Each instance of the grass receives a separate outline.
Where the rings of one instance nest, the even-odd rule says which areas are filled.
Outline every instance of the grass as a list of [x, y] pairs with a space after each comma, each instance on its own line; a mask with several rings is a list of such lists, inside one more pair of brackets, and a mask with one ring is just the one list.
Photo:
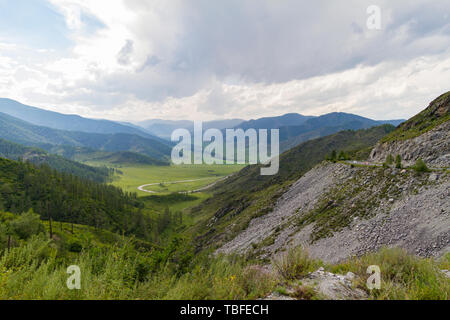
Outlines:
[[[450, 282], [439, 269], [449, 266], [450, 256], [446, 256], [440, 261], [415, 257], [400, 249], [386, 249], [357, 258], [353, 258], [336, 265], [324, 265], [321, 261], [313, 259], [301, 247], [292, 249], [286, 254], [273, 262], [273, 268], [267, 268], [239, 256], [212, 256], [206, 253], [194, 256], [191, 249], [181, 238], [164, 249], [150, 250], [140, 247], [129, 239], [124, 238], [112, 239], [109, 234], [100, 235], [90, 229], [85, 230], [83, 226], [76, 226], [76, 237], [92, 238], [96, 245], [85, 245], [80, 252], [67, 252], [62, 244], [73, 236], [68, 230], [69, 226], [64, 224], [63, 231], [52, 240], [48, 239], [48, 234], [39, 234], [19, 243], [10, 250], [0, 250], [0, 300], [14, 299], [75, 300], [171, 300], [175, 299], [188, 300], [249, 300], [263, 298], [274, 292], [303, 300], [326, 299], [314, 289], [314, 285], [306, 286], [301, 283], [305, 276], [323, 266], [329, 271], [341, 274], [351, 271], [356, 275], [354, 286], [366, 291], [371, 299], [431, 299], [448, 300], [450, 295]], [[378, 265], [381, 270], [381, 289], [369, 291], [364, 284], [367, 278], [366, 270], [369, 265]], [[66, 271], [69, 265], [78, 265], [81, 271], [81, 290], [69, 290], [66, 285], [69, 276]]]
[[[281, 284], [276, 288], [276, 292], [300, 299], [325, 299], [310, 287], [305, 287], [300, 280], [305, 277], [308, 273], [317, 270], [321, 265], [329, 272], [345, 275], [348, 271], [356, 274], [354, 287], [366, 291], [370, 300], [448, 300], [450, 296], [450, 280], [440, 271], [449, 267], [450, 252], [440, 260], [425, 259], [409, 254], [404, 250], [399, 248], [384, 248], [377, 252], [358, 257], [351, 258], [339, 264], [331, 265], [325, 265], [319, 260], [311, 259], [306, 251], [300, 247], [293, 249], [273, 262]], [[368, 277], [367, 268], [373, 265], [379, 266], [381, 271], [381, 285], [380, 289], [368, 290], [366, 283]], [[292, 293], [288, 293], [285, 287], [290, 287]]]
[[397, 248], [392, 249], [384, 248], [378, 252], [368, 254], [360, 258], [352, 258], [341, 264], [331, 267], [332, 272], [337, 272], [344, 273], [350, 271], [356, 274], [360, 280], [358, 285], [363, 289], [367, 290], [365, 283], [367, 267], [371, 265], [378, 265], [381, 270], [381, 288], [377, 290], [368, 291], [372, 299], [385, 300], [448, 300], [450, 297], [450, 280], [440, 271], [442, 262], [431, 259], [424, 259], [408, 254], [405, 250]]
[[[43, 235], [31, 239], [20, 247], [12, 248], [10, 252], [3, 251], [0, 257], [0, 300], [12, 299], [89, 300], [93, 299], [106, 300], [171, 300], [176, 299], [199, 300], [213, 299], [228, 300], [256, 299], [268, 295], [275, 288], [276, 280], [260, 267], [249, 265], [241, 258], [235, 257], [200, 258], [189, 270], [180, 274], [174, 271], [180, 263], [173, 258], [169, 264], [152, 265], [152, 256], [148, 253], [135, 250], [131, 244], [125, 241], [104, 249], [98, 248], [85, 249], [80, 254], [62, 259], [58, 258], [58, 247], [55, 241], [46, 240]], [[65, 284], [69, 276], [66, 272], [68, 265], [78, 265], [81, 271], [81, 290], [69, 290]]]
[[305, 276], [310, 272], [317, 270], [322, 264], [321, 262], [311, 259], [307, 251], [302, 247], [295, 247], [297, 248], [290, 249], [287, 254], [283, 255], [277, 259], [272, 262], [275, 269], [278, 273], [284, 280], [289, 281], [295, 280]]
[[[112, 184], [129, 192], [135, 192], [140, 196], [146, 196], [150, 194], [137, 190], [138, 187], [146, 184], [159, 183], [156, 185], [145, 189], [164, 194], [169, 194], [173, 192], [177, 192], [188, 191], [206, 186], [219, 179], [242, 169], [243, 165], [199, 165], [161, 166], [135, 165], [133, 166], [120, 166], [117, 169], [124, 173], [116, 176]], [[192, 183], [174, 184], [170, 184], [172, 181], [195, 180], [197, 179], [203, 179]], [[102, 163], [90, 163], [91, 165], [102, 166]], [[158, 185], [162, 182], [164, 186]]]

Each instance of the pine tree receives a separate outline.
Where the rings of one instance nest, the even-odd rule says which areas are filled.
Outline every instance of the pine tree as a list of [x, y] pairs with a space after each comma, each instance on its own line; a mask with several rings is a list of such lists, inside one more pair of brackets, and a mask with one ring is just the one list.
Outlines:
[[397, 169], [401, 169], [402, 167], [402, 160], [400, 155], [397, 155], [395, 161], [396, 167]]

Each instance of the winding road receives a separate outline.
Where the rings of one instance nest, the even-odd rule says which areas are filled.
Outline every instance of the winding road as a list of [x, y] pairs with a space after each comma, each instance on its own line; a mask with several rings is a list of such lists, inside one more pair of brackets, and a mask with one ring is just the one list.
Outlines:
[[[157, 194], [158, 192], [153, 191], [149, 190], [145, 190], [146, 187], [151, 186], [163, 184], [176, 184], [183, 183], [194, 182], [211, 179], [213, 177], [209, 177], [207, 178], [195, 179], [178, 181], [166, 182], [160, 182], [142, 185], [137, 188], [140, 191], [152, 194]], [[226, 176], [219, 179], [208, 185], [201, 188], [195, 190], [178, 192], [178, 193], [182, 194], [195, 193], [203, 191], [208, 189], [212, 187], [218, 183], [219, 182], [224, 180], [230, 176]]]

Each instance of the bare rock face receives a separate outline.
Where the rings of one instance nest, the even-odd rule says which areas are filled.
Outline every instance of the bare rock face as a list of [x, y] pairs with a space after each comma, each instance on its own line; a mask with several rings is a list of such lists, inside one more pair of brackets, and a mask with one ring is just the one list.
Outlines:
[[439, 167], [448, 167], [450, 163], [450, 91], [433, 100], [425, 110], [400, 125], [392, 135], [392, 139], [388, 139], [379, 143], [372, 151], [370, 157], [372, 161], [380, 162], [384, 162], [389, 154], [393, 156], [400, 155], [405, 165], [411, 165], [421, 157], [428, 165]]
[[360, 289], [353, 287], [354, 274], [350, 272], [346, 275], [332, 274], [334, 273], [326, 272], [322, 267], [316, 271], [308, 275], [302, 282], [305, 285], [309, 285], [313, 286], [315, 291], [326, 299], [333, 300], [363, 300], [369, 298], [366, 292]]
[[285, 289], [285, 294], [274, 292], [264, 299], [267, 300], [297, 300], [312, 299], [314, 295], [315, 299], [328, 300], [368, 300], [368, 294], [363, 290], [355, 286], [356, 275], [350, 272], [345, 275], [335, 274], [324, 270], [324, 268], [320, 268], [314, 272], [309, 273], [306, 277], [302, 278], [298, 286], [289, 287]]
[[404, 164], [408, 166], [412, 165], [421, 157], [428, 165], [439, 167], [446, 167], [450, 166], [450, 121], [447, 121], [439, 126], [419, 136], [412, 139], [402, 141], [388, 142], [378, 144], [372, 151], [370, 157], [371, 161], [378, 162], [384, 162], [389, 154], [394, 155], [392, 156], [400, 155]]

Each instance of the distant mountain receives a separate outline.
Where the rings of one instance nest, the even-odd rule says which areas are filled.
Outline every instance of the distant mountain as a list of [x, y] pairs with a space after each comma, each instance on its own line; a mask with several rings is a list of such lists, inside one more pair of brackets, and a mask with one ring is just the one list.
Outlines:
[[88, 119], [77, 115], [69, 115], [45, 110], [30, 106], [25, 105], [10, 99], [0, 98], [0, 112], [22, 120], [35, 125], [56, 129], [70, 131], [74, 131], [105, 134], [110, 134], [123, 133], [140, 135], [146, 138], [156, 138], [141, 129], [125, 123], [119, 123], [107, 120]]
[[[149, 120], [138, 123], [139, 126], [144, 129], [151, 134], [167, 140], [170, 140], [172, 132], [177, 129], [186, 129], [192, 132], [194, 124], [193, 121], [187, 121], [183, 120], [179, 121], [162, 120], [158, 119], [152, 119], [154, 120]], [[221, 120], [209, 121], [203, 122], [203, 129], [206, 130], [211, 128], [215, 128], [221, 130], [227, 128], [233, 128], [245, 121], [241, 119], [230, 119], [228, 120]]]
[[236, 128], [240, 128], [246, 130], [250, 128], [257, 129], [276, 129], [281, 127], [290, 126], [295, 126], [300, 125], [310, 119], [315, 118], [312, 116], [304, 116], [299, 114], [293, 113], [289, 113], [291, 114], [286, 114], [281, 116], [273, 117], [266, 117], [253, 120], [246, 121], [236, 126]]
[[0, 158], [4, 158], [12, 160], [20, 160], [29, 162], [38, 165], [45, 164], [54, 169], [60, 172], [71, 174], [79, 177], [97, 182], [104, 183], [108, 181], [110, 176], [109, 168], [96, 168], [72, 161], [60, 156], [47, 153], [47, 152], [41, 149], [32, 147], [28, 147], [1, 139], [0, 140]]
[[344, 130], [355, 130], [366, 129], [384, 124], [389, 124], [393, 125], [402, 122], [402, 120], [396, 120], [378, 121], [352, 114], [344, 113], [331, 113], [306, 120], [303, 124], [296, 126], [284, 126], [279, 128], [280, 132], [281, 150], [284, 151], [296, 146], [306, 141], [326, 136]]
[[102, 152], [92, 153], [89, 157], [86, 153], [84, 156], [86, 160], [91, 161], [96, 161], [109, 164], [116, 165], [127, 165], [131, 164], [146, 165], [157, 165], [162, 166], [169, 165], [169, 162], [166, 161], [156, 160], [142, 154], [132, 152], [124, 151], [120, 151], [118, 152]]
[[105, 151], [115, 152], [116, 151], [129, 151], [143, 154], [158, 160], [165, 160], [170, 156], [171, 148], [167, 142], [162, 142], [158, 139], [151, 139], [145, 138], [139, 135], [120, 133], [116, 134], [104, 134], [69, 131], [55, 129], [34, 125], [24, 121], [2, 113], [0, 113], [0, 138], [30, 146], [36, 146], [46, 150], [50, 150], [56, 146], [61, 146], [65, 145], [75, 147], [83, 147]]
[[378, 121], [362, 117], [357, 115], [345, 113], [331, 113], [316, 117], [314, 116], [305, 116], [294, 113], [276, 117], [267, 117], [243, 122], [235, 127], [246, 130], [251, 128], [258, 129], [280, 129], [280, 148], [281, 152], [288, 150], [306, 141], [322, 137], [336, 133], [343, 130], [356, 130], [365, 129], [384, 124], [390, 124], [396, 126], [404, 120], [394, 120]]
[[148, 156], [138, 153], [127, 151], [123, 151], [111, 152], [98, 150], [85, 147], [78, 147], [63, 145], [49, 145], [46, 150], [50, 153], [63, 157], [70, 160], [83, 163], [98, 162], [114, 165], [135, 164], [158, 165], [164, 166], [170, 164], [170, 162], [166, 160], [158, 160]]

